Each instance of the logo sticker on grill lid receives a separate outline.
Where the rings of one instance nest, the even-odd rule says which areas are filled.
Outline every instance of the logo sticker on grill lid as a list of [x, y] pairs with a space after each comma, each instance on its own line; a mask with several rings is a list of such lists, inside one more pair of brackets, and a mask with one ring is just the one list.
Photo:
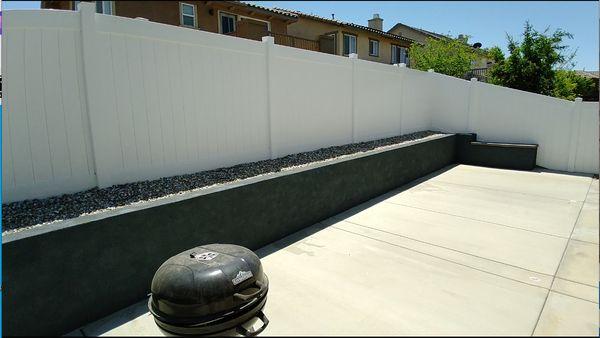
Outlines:
[[246, 280], [252, 277], [253, 275], [251, 271], [239, 271], [236, 277], [233, 279], [232, 280], [233, 285], [237, 285]]
[[199, 254], [195, 252], [190, 253], [190, 257], [198, 260], [205, 261], [209, 261], [213, 259], [218, 256], [218, 253], [209, 251], [207, 252], [201, 253]]

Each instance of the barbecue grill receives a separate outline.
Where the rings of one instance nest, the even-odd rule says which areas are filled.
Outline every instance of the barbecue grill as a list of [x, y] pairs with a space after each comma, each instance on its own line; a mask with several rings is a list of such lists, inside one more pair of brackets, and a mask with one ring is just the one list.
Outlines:
[[[160, 328], [168, 333], [179, 335], [205, 335], [235, 329], [240, 334], [246, 336], [255, 336], [266, 328], [268, 321], [262, 312], [268, 291], [268, 280], [263, 271], [260, 259], [250, 250], [240, 246], [225, 244], [210, 244], [187, 250], [170, 258], [161, 265], [154, 275], [151, 286], [151, 294], [148, 305], [156, 323]], [[256, 317], [262, 321], [262, 327], [250, 332], [241, 325]]]

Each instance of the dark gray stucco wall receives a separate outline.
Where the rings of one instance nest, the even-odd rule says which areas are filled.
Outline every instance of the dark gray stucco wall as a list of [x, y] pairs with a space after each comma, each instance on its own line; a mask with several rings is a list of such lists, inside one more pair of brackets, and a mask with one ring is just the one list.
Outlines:
[[527, 170], [535, 169], [538, 145], [534, 144], [520, 144], [477, 142], [477, 135], [473, 133], [456, 134], [456, 147], [457, 163], [506, 169]]
[[455, 162], [455, 135], [445, 137], [346, 161], [285, 175], [225, 190], [94, 220], [48, 232], [24, 236], [3, 243], [3, 333], [7, 335], [52, 335], [63, 334], [143, 299], [148, 293], [152, 276], [161, 263], [171, 256], [192, 247], [213, 242], [233, 243], [256, 249], [381, 194]]

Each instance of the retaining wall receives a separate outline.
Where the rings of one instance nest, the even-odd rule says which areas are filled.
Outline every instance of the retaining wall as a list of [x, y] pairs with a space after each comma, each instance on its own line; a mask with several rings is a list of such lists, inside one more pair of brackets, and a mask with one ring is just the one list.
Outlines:
[[142, 299], [148, 294], [152, 276], [161, 263], [171, 256], [191, 247], [213, 242], [232, 243], [256, 249], [365, 201], [453, 163], [455, 159], [455, 135], [446, 135], [340, 159], [250, 179], [173, 197], [60, 222], [3, 236], [3, 334], [8, 335], [62, 335]]

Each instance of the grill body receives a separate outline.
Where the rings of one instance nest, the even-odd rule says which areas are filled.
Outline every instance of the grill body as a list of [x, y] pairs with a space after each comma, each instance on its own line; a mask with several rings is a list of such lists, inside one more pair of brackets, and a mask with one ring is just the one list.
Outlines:
[[[268, 322], [262, 311], [267, 299], [268, 287], [268, 279], [262, 268], [260, 260], [251, 250], [240, 246], [228, 244], [210, 244], [187, 250], [170, 258], [161, 265], [155, 274], [151, 286], [151, 294], [148, 305], [157, 325], [165, 331], [178, 335], [205, 335], [236, 328], [243, 335], [254, 335], [264, 330]], [[263, 326], [255, 332], [249, 332], [240, 325], [256, 316], [263, 321]]]

